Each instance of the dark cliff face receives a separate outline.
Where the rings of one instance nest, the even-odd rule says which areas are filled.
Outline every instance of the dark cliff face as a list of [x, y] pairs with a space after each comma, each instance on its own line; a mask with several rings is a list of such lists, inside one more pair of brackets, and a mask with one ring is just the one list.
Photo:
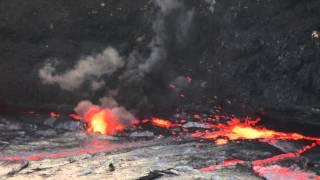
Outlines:
[[[166, 38], [164, 45], [167, 56], [139, 81], [132, 82], [120, 81], [115, 73], [112, 77], [106, 77], [108, 85], [119, 88], [118, 100], [130, 108], [159, 112], [175, 108], [179, 104], [201, 101], [210, 97], [215, 96], [256, 107], [279, 107], [288, 106], [315, 107], [319, 105], [320, 84], [319, 41], [311, 36], [313, 31], [320, 30], [320, 2], [313, 0], [302, 1], [296, 0], [268, 1], [236, 0], [225, 1], [219, 0], [211, 7], [209, 1], [201, 0], [181, 0], [185, 7], [171, 13], [164, 19]], [[80, 57], [98, 53], [108, 46], [114, 47], [125, 58], [134, 50], [146, 56], [150, 53], [148, 45], [154, 35], [152, 24], [158, 10], [151, 1], [145, 0], [90, 0], [65, 0], [45, 1], [37, 0], [30, 2], [19, 0], [2, 0], [0, 4], [0, 97], [2, 103], [37, 106], [48, 104], [66, 104], [72, 106], [82, 99], [97, 99], [104, 91], [91, 93], [81, 89], [70, 92], [61, 90], [57, 85], [43, 85], [37, 73], [48, 58], [57, 58], [62, 60], [60, 67], [61, 71], [73, 66]], [[179, 76], [190, 76], [193, 82], [182, 90], [187, 98], [182, 99], [168, 87]], [[186, 21], [179, 11], [192, 11], [193, 15], [192, 21], [187, 33], [182, 36], [180, 22]]]

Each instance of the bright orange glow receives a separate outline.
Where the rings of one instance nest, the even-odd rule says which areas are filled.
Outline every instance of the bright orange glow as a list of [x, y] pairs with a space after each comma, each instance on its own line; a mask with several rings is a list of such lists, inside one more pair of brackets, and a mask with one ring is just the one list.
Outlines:
[[[316, 141], [320, 141], [320, 138], [303, 136], [303, 135], [296, 133], [289, 133], [279, 132], [271, 130], [261, 127], [254, 127], [258, 120], [251, 121], [247, 119], [243, 122], [236, 118], [231, 120], [226, 124], [219, 124], [214, 126], [216, 130], [212, 132], [208, 131], [201, 133], [202, 132], [197, 132], [192, 135], [194, 137], [199, 137], [205, 139], [211, 139], [216, 140], [221, 137], [227, 140], [248, 140], [261, 139], [273, 141], [280, 140], [303, 140]], [[220, 139], [216, 144], [223, 144]]]
[[215, 142], [215, 144], [219, 145], [223, 145], [228, 143], [228, 140], [226, 139], [217, 139]]
[[106, 134], [107, 132], [108, 126], [106, 122], [105, 124], [105, 119], [106, 113], [107, 112], [101, 111], [97, 113], [95, 113], [92, 117], [91, 122], [91, 126], [88, 130], [88, 131], [93, 132], [99, 132], [103, 134]]
[[228, 135], [231, 140], [242, 139], [254, 139], [265, 138], [269, 138], [273, 137], [276, 133], [273, 131], [265, 130], [261, 130], [255, 129], [251, 127], [238, 126], [235, 126], [231, 129], [231, 133]]
[[125, 128], [125, 126], [120, 124], [118, 125], [116, 125], [115, 130], [118, 131], [123, 131]]
[[[175, 124], [168, 120], [166, 120], [158, 118], [152, 118], [151, 121], [152, 125], [159, 127], [170, 129], [169, 128], [177, 127], [181, 127], [183, 125], [179, 124]], [[149, 122], [149, 120], [146, 120], [146, 122]]]
[[88, 125], [87, 132], [93, 133], [97, 133], [113, 135], [117, 133], [118, 131], [122, 131], [124, 129], [124, 125], [118, 123], [118, 121], [116, 117], [110, 109], [106, 108], [105, 109], [101, 109], [97, 107], [92, 107], [85, 113], [84, 118]]
[[170, 128], [174, 126], [173, 125], [170, 121], [161, 119], [159, 118], [152, 118], [152, 124], [155, 126], [166, 128]]

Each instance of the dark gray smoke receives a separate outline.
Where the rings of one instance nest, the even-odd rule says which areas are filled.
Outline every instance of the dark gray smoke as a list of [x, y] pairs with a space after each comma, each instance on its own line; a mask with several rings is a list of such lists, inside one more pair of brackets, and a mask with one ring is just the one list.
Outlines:
[[167, 53], [165, 45], [168, 37], [167, 33], [166, 24], [166, 17], [176, 10], [181, 10], [184, 12], [179, 14], [177, 22], [178, 22], [177, 26], [177, 33], [176, 31], [178, 41], [182, 43], [184, 38], [186, 38], [192, 22], [193, 16], [193, 10], [186, 11], [183, 3], [177, 0], [155, 0], [154, 2], [156, 6], [160, 7], [160, 11], [157, 15], [156, 19], [153, 24], [153, 28], [155, 35], [150, 44], [149, 45], [151, 52], [149, 57], [144, 63], [139, 65], [139, 69], [143, 71], [143, 72], [147, 72], [151, 71], [152, 67], [156, 65], [158, 62], [167, 58]]
[[[134, 81], [139, 81], [144, 77], [145, 73], [149, 73], [156, 66], [162, 61], [166, 60], [168, 55], [168, 51], [167, 42], [170, 41], [170, 36], [173, 33], [176, 37], [176, 41], [181, 44], [188, 38], [188, 34], [190, 30], [192, 23], [194, 14], [194, 10], [187, 10], [185, 6], [181, 1], [177, 0], [153, 0], [154, 5], [159, 8], [159, 12], [157, 14], [155, 19], [152, 25], [154, 33], [154, 36], [148, 46], [150, 50], [150, 54], [147, 58], [143, 59], [142, 55], [134, 51], [130, 55], [128, 59], [129, 63], [127, 67], [127, 71], [119, 78], [127, 82]], [[175, 32], [168, 32], [167, 22], [169, 16], [176, 19]], [[177, 14], [173, 14], [174, 12], [178, 12]]]
[[[194, 10], [188, 10], [180, 0], [153, 0], [153, 3], [156, 8], [155, 19], [152, 20], [153, 37], [152, 38], [145, 48], [149, 50], [149, 54], [146, 56], [135, 50], [131, 51], [127, 57], [120, 57], [118, 50], [112, 47], [108, 47], [100, 54], [89, 56], [80, 59], [72, 69], [62, 73], [58, 73], [53, 63], [49, 63], [39, 70], [39, 76], [44, 84], [57, 84], [64, 90], [72, 91], [81, 87], [84, 83], [89, 82], [91, 91], [96, 91], [109, 85], [100, 77], [107, 75], [111, 76], [120, 69], [123, 69], [120, 74], [117, 74], [118, 78], [118, 87], [113, 87], [113, 90], [116, 90], [122, 86], [122, 84], [135, 84], [132, 86], [140, 86], [146, 74], [152, 72], [154, 68], [158, 66], [160, 62], [166, 61], [168, 57], [168, 42], [175, 41], [179, 44], [183, 44], [188, 37], [188, 34], [193, 22]], [[117, 105], [114, 111], [117, 114], [128, 114], [129, 119], [132, 117], [124, 108]], [[86, 103], [80, 103], [79, 106], [84, 104], [87, 105], [91, 103], [90, 101], [83, 101]], [[106, 92], [108, 98], [109, 100], [112, 96], [110, 92]], [[142, 95], [141, 99], [148, 101], [146, 96]], [[174, 23], [170, 23], [171, 19], [174, 19]], [[173, 41], [171, 37], [176, 37]], [[78, 107], [75, 111], [79, 111]], [[120, 119], [128, 119], [123, 117]]]

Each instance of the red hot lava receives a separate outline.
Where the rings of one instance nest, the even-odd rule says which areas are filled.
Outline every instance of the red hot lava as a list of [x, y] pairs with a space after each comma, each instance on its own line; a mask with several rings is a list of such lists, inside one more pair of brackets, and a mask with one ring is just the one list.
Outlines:
[[168, 129], [174, 127], [181, 126], [181, 124], [175, 124], [168, 120], [166, 120], [158, 118], [152, 118], [151, 122], [152, 124], [153, 125], [159, 127], [166, 128]]
[[110, 109], [106, 108], [102, 109], [94, 106], [95, 107], [90, 107], [88, 111], [84, 113], [84, 117], [83, 117], [88, 126], [87, 131], [87, 132], [94, 133], [99, 133], [104, 134], [113, 135], [120, 131], [122, 131], [125, 127], [123, 124], [119, 123], [117, 118], [116, 116]]
[[205, 139], [211, 139], [216, 140], [217, 144], [226, 144], [230, 139], [231, 141], [238, 140], [249, 140], [260, 139], [273, 141], [282, 140], [301, 140], [316, 141], [320, 141], [320, 138], [314, 137], [309, 137], [296, 133], [289, 133], [279, 132], [267, 129], [263, 127], [254, 127], [261, 119], [253, 120], [246, 119], [245, 122], [241, 122], [241, 119], [234, 118], [225, 124], [220, 124], [214, 125], [214, 131], [197, 132], [192, 135], [193, 137], [197, 137]]
[[[265, 167], [271, 164], [287, 159], [297, 158], [309, 150], [315, 147], [320, 145], [320, 137], [310, 137], [306, 136], [296, 133], [289, 133], [279, 132], [267, 129], [263, 127], [254, 127], [260, 120], [260, 119], [255, 120], [255, 121], [247, 119], [243, 122], [239, 119], [235, 118], [224, 124], [214, 125], [214, 131], [208, 131], [202, 132], [198, 131], [192, 135], [194, 137], [206, 139], [213, 139], [217, 145], [226, 144], [230, 141], [245, 140], [266, 140], [272, 142], [280, 140], [293, 140], [295, 141], [300, 140], [311, 141], [312, 143], [294, 152], [292, 152], [281, 154], [264, 159], [254, 160], [247, 163], [251, 163], [255, 172], [260, 175], [266, 177], [268, 173], [272, 172], [272, 170], [276, 170], [276, 175], [284, 177], [289, 177], [293, 176], [299, 179], [308, 179], [312, 177], [312, 179], [320, 179], [320, 177], [314, 174], [306, 172], [301, 172], [292, 170], [278, 166], [277, 167], [273, 166]], [[247, 162], [237, 159], [232, 160], [226, 160], [220, 164], [207, 167], [202, 169], [204, 171], [212, 171], [228, 166], [232, 166], [238, 164], [243, 164]]]
[[[197, 131], [191, 135], [196, 138], [213, 140], [218, 145], [226, 144], [230, 141], [251, 140], [259, 140], [272, 143], [281, 140], [293, 140], [295, 141], [300, 140], [311, 141], [312, 143], [294, 152], [290, 152], [263, 159], [254, 160], [249, 162], [238, 159], [230, 160], [226, 160], [220, 164], [201, 169], [204, 171], [211, 171], [225, 167], [240, 164], [248, 163], [252, 164], [254, 170], [258, 174], [267, 174], [270, 169], [274, 169], [271, 165], [279, 161], [287, 159], [296, 158], [300, 156], [307, 151], [315, 147], [320, 145], [320, 137], [311, 137], [296, 133], [290, 133], [280, 132], [257, 126], [260, 119], [252, 120], [248, 118], [242, 120], [234, 117], [225, 123], [215, 124], [220, 120], [219, 116], [215, 117], [218, 121], [211, 122], [209, 125], [212, 129], [204, 131]], [[84, 114], [83, 119], [88, 125], [87, 132], [113, 135], [125, 128], [125, 126], [118, 122], [117, 118], [111, 110], [107, 108], [102, 109], [96, 106], [93, 106]], [[154, 126], [169, 129], [176, 127], [182, 127], [186, 121], [178, 121], [180, 124], [173, 123], [172, 121], [159, 118], [153, 118], [150, 120], [145, 120], [141, 121], [133, 119], [132, 124], [150, 123]], [[278, 173], [281, 174], [294, 174], [295, 172], [287, 168], [277, 167]], [[305, 173], [296, 173], [296, 175], [300, 177], [306, 177], [311, 174]], [[73, 114], [68, 115], [75, 119], [79, 120], [80, 116]], [[56, 113], [50, 113], [50, 117], [57, 117], [60, 115]], [[198, 120], [202, 120], [198, 114], [193, 117]], [[320, 177], [314, 176], [314, 177], [318, 178]]]

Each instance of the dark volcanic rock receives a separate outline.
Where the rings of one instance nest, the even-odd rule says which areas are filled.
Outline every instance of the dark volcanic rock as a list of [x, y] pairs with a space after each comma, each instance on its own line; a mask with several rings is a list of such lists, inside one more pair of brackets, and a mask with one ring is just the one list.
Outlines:
[[[319, 53], [320, 43], [314, 31], [319, 32], [320, 2], [315, 0], [302, 1], [296, 0], [269, 1], [233, 0], [228, 1], [218, 0], [210, 5], [206, 0], [181, 0], [185, 5], [185, 10], [193, 10], [193, 21], [189, 32], [184, 37], [183, 44], [177, 37], [180, 32], [178, 26], [181, 13], [177, 12], [170, 15], [166, 22], [166, 32], [169, 40], [165, 43], [168, 56], [155, 70], [147, 74], [142, 82], [121, 85], [118, 99], [124, 104], [132, 108], [147, 107], [147, 111], [159, 112], [172, 109], [178, 105], [192, 102], [216, 95], [223, 98], [257, 107], [281, 107], [289, 105], [297, 105], [305, 107], [314, 107], [319, 105], [320, 82], [319, 77]], [[0, 97], [1, 101], [11, 104], [33, 105], [56, 104], [76, 104], [78, 100], [100, 95], [85, 92], [81, 90], [70, 92], [62, 91], [56, 86], [46, 86], [41, 84], [38, 75], [38, 70], [48, 58], [58, 58], [63, 60], [59, 67], [61, 71], [70, 67], [82, 56], [96, 54], [108, 46], [113, 46], [124, 56], [135, 50], [147, 55], [149, 51], [147, 45], [153, 37], [152, 23], [157, 11], [151, 1], [145, 0], [130, 1], [126, 0], [96, 0], [42, 1], [38, 0], [30, 2], [18, 0], [2, 0], [0, 4], [0, 60]], [[169, 85], [178, 76], [192, 76], [192, 84], [183, 90], [187, 100], [180, 97], [170, 90]], [[107, 78], [110, 86], [120, 83], [116, 77]]]

